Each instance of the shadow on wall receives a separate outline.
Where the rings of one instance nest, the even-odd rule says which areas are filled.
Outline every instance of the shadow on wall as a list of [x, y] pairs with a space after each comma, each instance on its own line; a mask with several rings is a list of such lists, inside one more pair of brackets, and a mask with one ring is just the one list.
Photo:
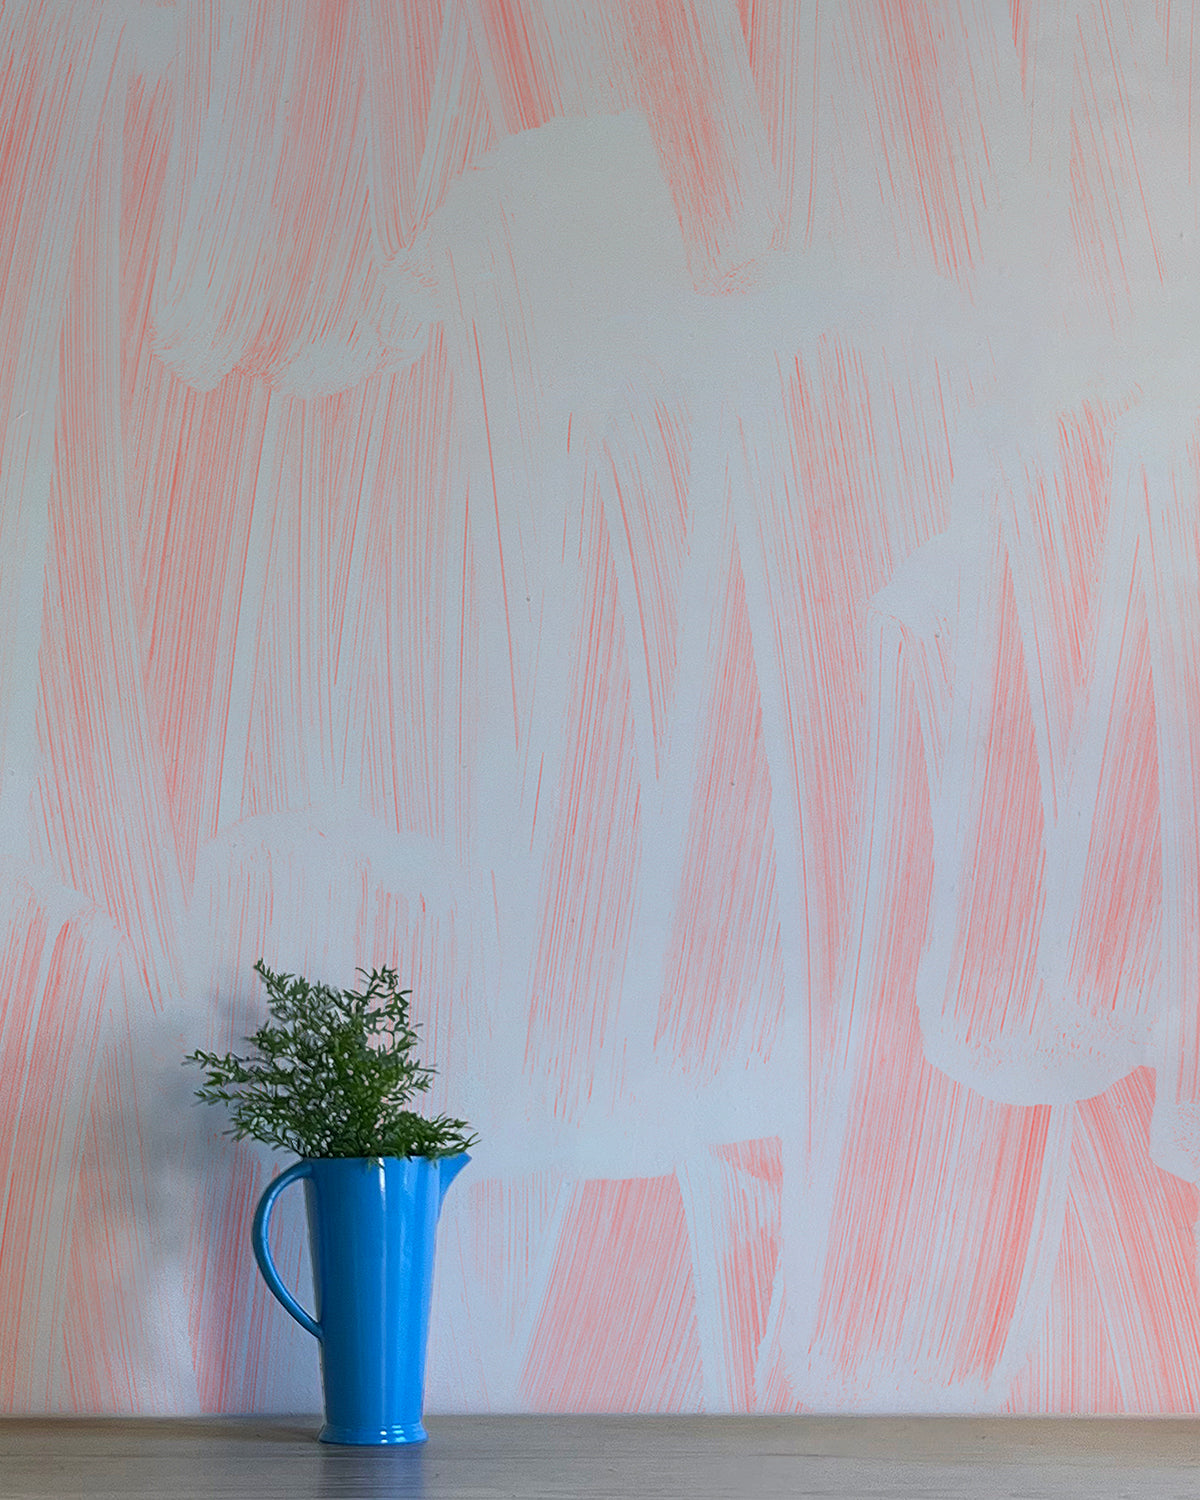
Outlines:
[[[287, 1320], [263, 1320], [268, 1295], [259, 1281], [249, 1246], [249, 1228], [258, 1194], [278, 1165], [265, 1150], [223, 1138], [224, 1120], [195, 1101], [196, 1070], [181, 1066], [182, 1055], [198, 1042], [185, 1034], [178, 1013], [146, 1011], [144, 984], [126, 955], [113, 971], [74, 1163], [61, 1163], [57, 1182], [71, 1196], [64, 1215], [66, 1245], [58, 1296], [44, 1301], [35, 1347], [47, 1350], [49, 1410], [158, 1414], [320, 1408], [316, 1360]], [[301, 1204], [284, 1203], [275, 1230], [278, 1262], [301, 1289], [307, 1288]]]

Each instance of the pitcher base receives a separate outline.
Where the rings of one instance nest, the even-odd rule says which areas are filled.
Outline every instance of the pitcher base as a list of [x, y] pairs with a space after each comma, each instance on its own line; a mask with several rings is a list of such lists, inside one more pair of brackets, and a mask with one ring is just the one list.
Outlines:
[[352, 1445], [380, 1445], [419, 1444], [427, 1441], [428, 1434], [420, 1421], [377, 1428], [336, 1426], [327, 1422], [321, 1429], [318, 1435], [320, 1441], [333, 1444]]

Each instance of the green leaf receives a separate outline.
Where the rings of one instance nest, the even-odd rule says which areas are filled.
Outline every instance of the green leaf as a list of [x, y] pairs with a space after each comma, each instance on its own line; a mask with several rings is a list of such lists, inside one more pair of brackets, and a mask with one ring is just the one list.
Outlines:
[[448, 1156], [470, 1148], [476, 1141], [465, 1121], [446, 1116], [426, 1117], [406, 1108], [414, 1095], [427, 1091], [436, 1072], [417, 1061], [418, 1030], [409, 1013], [410, 991], [401, 989], [395, 969], [359, 970], [367, 982], [361, 990], [337, 990], [296, 975], [271, 971], [260, 958], [253, 967], [266, 987], [270, 1019], [246, 1039], [255, 1050], [246, 1056], [194, 1050], [183, 1061], [203, 1068], [206, 1082], [195, 1093], [202, 1102], [226, 1104], [232, 1117], [228, 1132], [236, 1139], [252, 1138], [303, 1157]]

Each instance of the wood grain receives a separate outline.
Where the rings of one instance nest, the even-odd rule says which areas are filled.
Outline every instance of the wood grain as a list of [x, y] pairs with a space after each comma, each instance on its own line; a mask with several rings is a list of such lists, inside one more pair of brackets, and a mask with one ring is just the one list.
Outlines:
[[879, 1418], [450, 1416], [428, 1419], [430, 1442], [419, 1449], [339, 1448], [316, 1443], [317, 1417], [180, 1420], [8, 1420], [0, 1423], [0, 1495], [9, 1500], [75, 1495], [182, 1500], [252, 1496], [256, 1500], [369, 1500], [373, 1497], [479, 1500], [606, 1500], [634, 1496], [655, 1500], [753, 1500], [757, 1497], [920, 1497], [925, 1500], [961, 1500], [962, 1496], [1031, 1500], [1085, 1494], [1091, 1497], [1177, 1497], [1194, 1494], [1200, 1471], [1200, 1422], [1188, 1419]]

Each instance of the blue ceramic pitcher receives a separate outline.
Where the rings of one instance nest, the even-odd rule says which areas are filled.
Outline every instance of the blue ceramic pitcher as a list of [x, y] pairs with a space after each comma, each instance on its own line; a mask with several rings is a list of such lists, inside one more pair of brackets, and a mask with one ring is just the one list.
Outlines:
[[[421, 1443], [428, 1437], [422, 1423], [424, 1378], [437, 1222], [447, 1188], [470, 1159], [465, 1152], [450, 1157], [303, 1159], [271, 1182], [260, 1199], [251, 1232], [254, 1252], [265, 1282], [287, 1311], [319, 1341], [326, 1419], [318, 1437], [325, 1442], [347, 1444]], [[282, 1282], [268, 1249], [268, 1226], [274, 1202], [283, 1189], [301, 1178], [305, 1183], [316, 1315], [308, 1314]]]

